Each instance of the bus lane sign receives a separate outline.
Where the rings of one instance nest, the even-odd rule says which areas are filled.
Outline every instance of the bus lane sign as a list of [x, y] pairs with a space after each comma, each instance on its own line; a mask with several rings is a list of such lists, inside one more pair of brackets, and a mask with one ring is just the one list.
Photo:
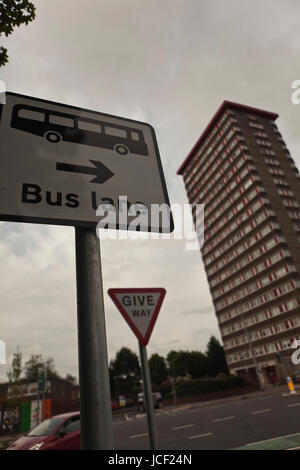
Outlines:
[[[112, 206], [118, 211], [119, 200], [126, 198], [128, 207], [133, 204], [145, 206], [150, 214], [152, 204], [170, 206], [154, 130], [149, 124], [63, 104], [8, 92], [5, 104], [0, 104], [0, 220], [93, 227], [101, 221], [96, 213], [97, 207], [104, 204]], [[150, 217], [148, 226], [140, 227], [141, 231], [169, 232], [173, 230], [172, 216], [169, 210], [169, 217], [159, 218], [152, 226]], [[122, 227], [118, 222], [114, 228], [127, 229], [127, 225]]]

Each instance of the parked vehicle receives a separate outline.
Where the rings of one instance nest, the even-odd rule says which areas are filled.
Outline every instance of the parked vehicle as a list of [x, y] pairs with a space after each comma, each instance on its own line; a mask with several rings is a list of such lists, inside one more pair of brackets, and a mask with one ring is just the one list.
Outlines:
[[10, 445], [7, 450], [80, 450], [80, 412], [73, 412], [55, 416], [44, 421], [31, 430], [27, 435], [20, 438]]
[[[159, 409], [160, 405], [160, 404], [162, 401], [162, 396], [160, 392], [154, 392], [156, 393], [152, 393], [153, 405], [154, 409]], [[138, 395], [138, 407], [139, 411], [145, 412], [144, 393], [142, 392], [141, 391]]]

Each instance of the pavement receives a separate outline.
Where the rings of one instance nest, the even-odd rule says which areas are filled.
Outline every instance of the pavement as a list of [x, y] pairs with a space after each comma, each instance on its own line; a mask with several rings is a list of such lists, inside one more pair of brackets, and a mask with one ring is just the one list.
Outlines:
[[300, 450], [300, 433], [295, 433], [297, 434], [293, 434], [276, 438], [265, 440], [261, 442], [253, 443], [242, 446], [232, 449], [233, 450], [248, 450], [246, 451], [253, 450]]

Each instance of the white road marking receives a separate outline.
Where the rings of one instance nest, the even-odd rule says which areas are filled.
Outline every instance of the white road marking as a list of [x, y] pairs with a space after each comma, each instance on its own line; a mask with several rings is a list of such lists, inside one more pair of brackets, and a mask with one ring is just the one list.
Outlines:
[[188, 439], [195, 439], [200, 438], [207, 437], [212, 435], [212, 433], [208, 433], [204, 434], [197, 435], [191, 436], [189, 436]]
[[192, 427], [195, 425], [193, 424], [187, 424], [189, 425], [185, 425], [174, 427], [173, 430], [178, 430]]
[[271, 409], [266, 409], [262, 410], [258, 410], [250, 413], [253, 415], [264, 413], [271, 411]]
[[135, 419], [134, 418], [130, 418], [126, 413], [125, 416], [126, 421], [130, 421]]
[[234, 419], [236, 417], [232, 416], [229, 416], [227, 417], [215, 419], [214, 418], [213, 422], [220, 422]]
[[299, 401], [298, 403], [292, 404], [287, 405], [287, 407], [291, 407], [300, 406], [300, 405]]
[[144, 434], [132, 435], [128, 437], [132, 439], [143, 437], [148, 436], [148, 433], [142, 433]]

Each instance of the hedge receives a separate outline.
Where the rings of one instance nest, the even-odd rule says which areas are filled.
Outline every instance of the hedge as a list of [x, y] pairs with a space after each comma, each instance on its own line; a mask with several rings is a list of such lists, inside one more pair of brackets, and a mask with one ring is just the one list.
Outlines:
[[243, 387], [249, 385], [249, 384], [244, 378], [236, 376], [224, 376], [226, 377], [214, 378], [200, 379], [196, 379], [188, 381], [181, 382], [176, 385], [176, 393], [177, 397], [182, 397], [193, 396], [208, 393], [216, 392], [231, 389]]

